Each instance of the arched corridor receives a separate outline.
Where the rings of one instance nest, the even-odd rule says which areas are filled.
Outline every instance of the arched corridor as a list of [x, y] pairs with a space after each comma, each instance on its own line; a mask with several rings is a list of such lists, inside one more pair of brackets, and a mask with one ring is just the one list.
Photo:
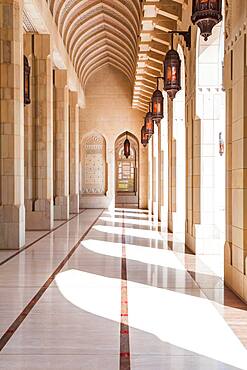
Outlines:
[[0, 0], [0, 369], [5, 370], [215, 370], [247, 370], [247, 202], [246, 79], [247, 1], [239, 0]]

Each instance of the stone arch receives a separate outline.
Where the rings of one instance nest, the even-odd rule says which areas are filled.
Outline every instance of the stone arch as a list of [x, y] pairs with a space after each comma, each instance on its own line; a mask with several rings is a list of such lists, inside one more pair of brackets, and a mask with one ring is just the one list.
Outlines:
[[[139, 206], [139, 143], [137, 138], [130, 132], [127, 131], [120, 134], [117, 138], [115, 142], [115, 202], [117, 207], [129, 207], [134, 208]], [[130, 157], [126, 158], [124, 155], [124, 142], [127, 136], [130, 142]]]

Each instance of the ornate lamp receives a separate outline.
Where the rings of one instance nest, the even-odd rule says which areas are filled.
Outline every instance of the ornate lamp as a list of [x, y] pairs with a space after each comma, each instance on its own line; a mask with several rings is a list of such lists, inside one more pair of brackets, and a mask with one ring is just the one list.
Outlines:
[[27, 105], [31, 103], [30, 94], [30, 73], [31, 69], [29, 65], [28, 60], [26, 56], [24, 56], [24, 105]]
[[164, 62], [164, 89], [167, 93], [170, 99], [172, 100], [176, 97], [177, 92], [181, 90], [181, 61], [178, 53], [173, 47], [173, 32], [172, 34], [172, 41], [171, 48], [167, 53]]
[[147, 134], [145, 129], [145, 125], [143, 125], [141, 131], [141, 142], [144, 147], [146, 147], [148, 143], [149, 139], [149, 135]]
[[157, 88], [154, 92], [152, 98], [152, 119], [157, 123], [159, 123], [164, 116], [163, 109], [163, 104], [164, 100], [162, 92], [160, 91], [158, 87], [159, 77], [157, 77]]
[[127, 137], [127, 131], [126, 133], [126, 138], [124, 142], [124, 154], [127, 159], [130, 155], [130, 142]]
[[189, 27], [188, 31], [182, 31], [176, 30], [169, 32], [172, 36], [171, 43], [171, 49], [167, 53], [164, 62], [164, 89], [172, 101], [176, 97], [177, 92], [181, 90], [181, 61], [178, 52], [174, 49], [173, 44], [173, 40], [174, 34], [182, 35], [189, 50], [190, 50], [191, 46], [191, 27]]
[[153, 135], [154, 131], [154, 125], [153, 116], [151, 110], [151, 103], [149, 103], [149, 110], [147, 114], [146, 115], [145, 120], [145, 124], [144, 122], [146, 134], [150, 135], [149, 136]]
[[212, 30], [214, 26], [222, 20], [222, 0], [193, 0], [192, 11], [192, 17], [191, 17], [193, 24], [196, 24], [200, 29], [201, 34], [204, 38], [205, 41], [207, 41], [209, 36], [212, 34]]

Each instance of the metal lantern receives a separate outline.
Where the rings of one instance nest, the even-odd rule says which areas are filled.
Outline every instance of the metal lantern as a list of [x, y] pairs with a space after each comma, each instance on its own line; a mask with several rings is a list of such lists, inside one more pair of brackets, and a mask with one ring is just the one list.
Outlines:
[[141, 142], [144, 147], [146, 147], [148, 143], [149, 139], [149, 135], [147, 134], [145, 129], [145, 125], [143, 125], [141, 131]]
[[29, 65], [28, 60], [26, 56], [24, 56], [24, 105], [27, 105], [31, 103], [30, 94], [30, 73], [31, 69]]
[[164, 62], [164, 89], [167, 93], [170, 99], [172, 100], [176, 97], [177, 92], [181, 90], [181, 61], [178, 52], [173, 49], [173, 42], [172, 45], [172, 49], [167, 52]]
[[130, 142], [127, 137], [127, 131], [126, 133], [126, 140], [124, 142], [124, 154], [127, 159], [130, 155]]
[[163, 111], [163, 104], [164, 100], [162, 92], [158, 89], [158, 77], [157, 79], [157, 88], [153, 94], [152, 99], [152, 118], [156, 123], [160, 122], [161, 118], [162, 120], [164, 116]]
[[222, 0], [193, 0], [192, 11], [192, 17], [191, 17], [193, 24], [196, 24], [200, 29], [201, 34], [204, 38], [205, 41], [207, 41], [209, 36], [212, 34], [212, 30], [214, 26], [222, 20]]
[[153, 116], [151, 110], [151, 105], [149, 102], [149, 110], [147, 114], [146, 113], [145, 122], [145, 128], [146, 132], [149, 136], [153, 135], [154, 131], [154, 125]]

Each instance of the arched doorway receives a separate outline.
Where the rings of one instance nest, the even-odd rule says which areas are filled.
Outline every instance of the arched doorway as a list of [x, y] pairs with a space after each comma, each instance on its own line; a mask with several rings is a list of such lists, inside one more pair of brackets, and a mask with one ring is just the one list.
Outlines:
[[[139, 198], [138, 189], [139, 181], [138, 177], [139, 147], [137, 138], [129, 132], [125, 132], [118, 137], [115, 144], [115, 203], [116, 207], [131, 208], [138, 208], [139, 204]], [[130, 155], [127, 159], [124, 154], [124, 142], [127, 136], [130, 142]]]
[[177, 51], [178, 51], [181, 61], [181, 90], [177, 94], [174, 100], [173, 105], [173, 140], [174, 162], [175, 179], [176, 189], [174, 189], [175, 203], [175, 210], [173, 213], [173, 231], [179, 239], [184, 242], [185, 240], [185, 216], [186, 210], [185, 206], [186, 192], [186, 152], [185, 145], [186, 141], [185, 132], [185, 66], [183, 50], [179, 44]]
[[213, 34], [206, 43], [198, 33], [197, 48], [196, 112], [200, 136], [200, 224], [196, 228], [196, 251], [217, 275], [223, 276], [224, 253], [225, 231], [225, 155], [224, 151], [225, 131], [225, 95], [222, 85], [222, 70], [224, 54], [224, 25], [222, 23], [214, 27]]

